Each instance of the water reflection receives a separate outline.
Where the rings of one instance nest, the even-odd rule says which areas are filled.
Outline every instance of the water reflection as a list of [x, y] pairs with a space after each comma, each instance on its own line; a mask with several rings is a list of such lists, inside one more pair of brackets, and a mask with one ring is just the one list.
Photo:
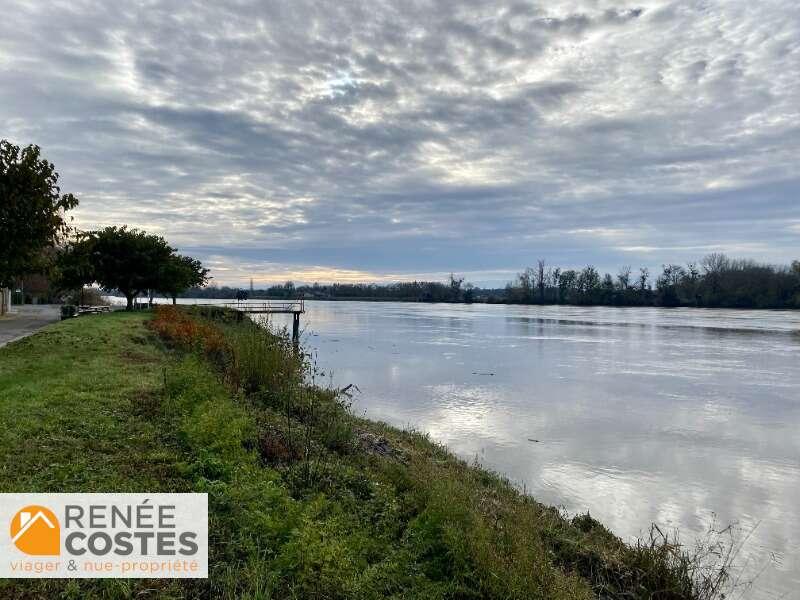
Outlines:
[[786, 311], [731, 311], [610, 308], [472, 306], [311, 302], [305, 320], [307, 345], [316, 349], [319, 362], [337, 385], [356, 383], [362, 391], [354, 407], [371, 417], [425, 431], [467, 459], [477, 456], [482, 463], [508, 475], [543, 502], [560, 505], [573, 512], [588, 510], [623, 537], [640, 536], [651, 522], [681, 530], [684, 541], [703, 533], [715, 517], [721, 525], [737, 520], [745, 531], [756, 528], [741, 557], [752, 575], [768, 562], [751, 596], [764, 599], [794, 592], [800, 584], [796, 498], [800, 497], [800, 435], [800, 368], [800, 314]]

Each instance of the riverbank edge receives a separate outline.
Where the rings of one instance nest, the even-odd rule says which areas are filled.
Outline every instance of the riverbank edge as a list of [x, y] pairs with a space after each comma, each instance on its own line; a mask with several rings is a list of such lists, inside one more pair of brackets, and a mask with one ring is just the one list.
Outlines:
[[[87, 317], [58, 324], [0, 351], [0, 362], [18, 363], [1, 380], [10, 378], [26, 388], [35, 375], [22, 363], [36, 355], [39, 377], [48, 372], [47, 356], [59, 363], [54, 376], [73, 363], [93, 363], [100, 388], [115, 388], [125, 399], [100, 400], [83, 408], [120, 410], [116, 435], [147, 429], [147, 449], [160, 455], [158, 472], [129, 472], [130, 465], [152, 457], [129, 448], [111, 470], [55, 473], [49, 456], [29, 457], [34, 478], [4, 477], [3, 491], [106, 491], [104, 480], [119, 483], [113, 491], [209, 491], [212, 516], [212, 557], [210, 582], [157, 582], [157, 597], [192, 597], [202, 590], [218, 597], [372, 597], [623, 598], [713, 598], [699, 566], [680, 547], [661, 537], [629, 547], [586, 514], [572, 519], [521, 494], [503, 478], [460, 460], [425, 436], [356, 417], [348, 412], [345, 393], [314, 386], [312, 368], [283, 336], [262, 331], [247, 321], [239, 322], [226, 311], [164, 308], [147, 331], [147, 312]], [[144, 586], [143, 582], [0, 583], [10, 597], [38, 596], [44, 590], [98, 591], [103, 597], [128, 597]], [[57, 395], [59, 403], [37, 398], [44, 419], [86, 390], [70, 390], [68, 380]], [[27, 437], [5, 434], [6, 458], [37, 440], [36, 431]], [[90, 418], [73, 441], [85, 447], [98, 434]], [[7, 411], [25, 404], [24, 393], [3, 400]], [[94, 449], [81, 458], [91, 460]]]

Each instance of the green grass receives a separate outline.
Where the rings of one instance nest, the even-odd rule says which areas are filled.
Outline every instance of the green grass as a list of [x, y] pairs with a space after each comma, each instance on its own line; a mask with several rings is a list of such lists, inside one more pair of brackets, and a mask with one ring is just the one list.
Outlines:
[[214, 320], [194, 315], [222, 331], [230, 344], [230, 351], [209, 356], [164, 345], [145, 325], [148, 314], [116, 314], [63, 321], [0, 351], [0, 492], [63, 491], [198, 491], [210, 494], [210, 580], [26, 580], [0, 580], [0, 598], [185, 598], [417, 598], [421, 599], [518, 598], [586, 599], [591, 598], [691, 599], [713, 597], [713, 592], [698, 587], [693, 563], [671, 543], [627, 546], [588, 516], [570, 519], [511, 488], [503, 479], [458, 460], [425, 437], [351, 416], [341, 394], [301, 383], [311, 375], [307, 362], [297, 360], [286, 340], [219, 313]]

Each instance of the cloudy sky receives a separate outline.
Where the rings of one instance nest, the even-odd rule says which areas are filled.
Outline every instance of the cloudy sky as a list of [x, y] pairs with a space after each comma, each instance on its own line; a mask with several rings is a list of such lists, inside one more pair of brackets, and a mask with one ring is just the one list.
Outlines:
[[37, 143], [62, 174], [63, 188], [80, 196], [76, 222], [82, 228], [124, 223], [158, 233], [211, 266], [217, 283], [334, 280], [396, 280], [458, 272], [477, 283], [503, 283], [539, 257], [564, 266], [595, 265], [603, 269], [687, 261], [714, 250], [779, 263], [800, 257], [800, 16], [794, 0], [489, 2], [481, 1], [192, 2], [0, 2], [0, 136], [22, 144]]

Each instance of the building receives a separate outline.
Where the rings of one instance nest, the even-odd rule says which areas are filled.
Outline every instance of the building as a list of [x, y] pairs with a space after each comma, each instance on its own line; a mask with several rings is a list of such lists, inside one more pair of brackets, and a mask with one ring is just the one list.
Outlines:
[[17, 288], [20, 292], [18, 301], [25, 304], [32, 304], [51, 303], [53, 300], [53, 290], [50, 284], [49, 278], [43, 274], [29, 274], [22, 278], [17, 284]]

